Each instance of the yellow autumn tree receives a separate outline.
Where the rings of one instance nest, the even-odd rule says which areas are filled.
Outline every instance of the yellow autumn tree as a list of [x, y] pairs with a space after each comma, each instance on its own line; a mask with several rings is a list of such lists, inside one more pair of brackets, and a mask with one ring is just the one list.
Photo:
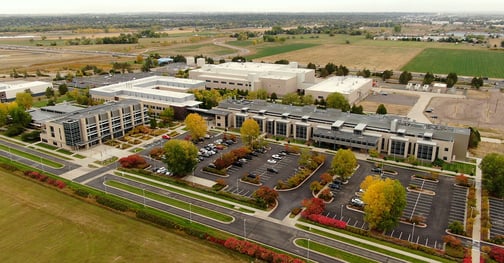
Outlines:
[[349, 149], [339, 149], [334, 156], [331, 164], [330, 173], [333, 175], [339, 175], [342, 180], [345, 181], [353, 174], [354, 170], [357, 166], [357, 160], [354, 153]]
[[370, 229], [374, 229], [380, 231], [387, 231], [391, 230], [398, 225], [399, 220], [406, 205], [406, 193], [405, 189], [398, 180], [393, 180], [389, 178], [383, 179], [376, 178], [372, 179], [367, 179], [370, 183], [362, 196], [362, 199], [365, 204], [364, 210], [365, 214], [364, 220], [368, 223]]
[[204, 137], [207, 131], [207, 125], [204, 119], [199, 114], [195, 113], [191, 113], [186, 117], [184, 122], [189, 132], [191, 137], [193, 140], [197, 140], [200, 138]]
[[27, 110], [31, 108], [33, 103], [33, 98], [31, 93], [26, 92], [22, 92], [20, 93], [16, 93], [16, 103], [21, 107], [22, 107]]
[[260, 131], [258, 123], [253, 119], [248, 119], [243, 122], [241, 129], [240, 127], [240, 129], [241, 137], [242, 135], [242, 140], [245, 144], [249, 146], [253, 146], [255, 141], [256, 141], [260, 134]]
[[365, 191], [367, 190], [369, 186], [375, 183], [382, 178], [379, 177], [381, 176], [366, 176], [366, 177], [362, 182], [359, 187]]

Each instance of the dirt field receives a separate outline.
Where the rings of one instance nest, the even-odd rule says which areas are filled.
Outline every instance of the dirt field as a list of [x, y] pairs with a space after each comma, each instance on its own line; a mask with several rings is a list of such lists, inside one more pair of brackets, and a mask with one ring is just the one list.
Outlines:
[[501, 113], [504, 112], [504, 93], [502, 93], [498, 90], [493, 90], [489, 91], [469, 91], [467, 99], [457, 99], [433, 98], [428, 106], [433, 108], [435, 113], [443, 124], [462, 126], [473, 126], [479, 128], [496, 130], [502, 134], [504, 130], [504, 115]]
[[282, 54], [261, 58], [260, 61], [273, 62], [282, 59], [286, 59], [290, 61], [296, 61], [301, 64], [305, 64], [312, 62], [320, 65], [324, 65], [330, 62], [344, 65], [350, 68], [360, 69], [365, 68], [372, 70], [380, 70], [387, 69], [398, 70], [422, 51], [422, 48], [404, 47], [382, 47], [354, 45], [336, 45], [326, 44], [319, 46]]
[[376, 110], [380, 104], [384, 104], [389, 114], [407, 115], [410, 110], [415, 103], [418, 99], [418, 96], [410, 96], [402, 94], [389, 94], [386, 96], [378, 94], [371, 94], [364, 100], [358, 104], [363, 106], [365, 112], [376, 112]]

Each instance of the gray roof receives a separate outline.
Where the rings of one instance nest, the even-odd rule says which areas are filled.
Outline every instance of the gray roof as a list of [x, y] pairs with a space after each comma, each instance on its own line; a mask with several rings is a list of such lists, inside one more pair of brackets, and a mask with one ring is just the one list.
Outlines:
[[96, 114], [108, 112], [117, 109], [127, 106], [137, 104], [141, 102], [137, 100], [127, 99], [125, 100], [108, 102], [100, 105], [93, 106], [86, 108], [70, 113], [59, 119], [55, 122], [62, 123], [66, 121], [77, 120], [87, 117], [96, 115]]
[[[239, 111], [243, 108], [248, 108], [248, 112], [259, 114], [260, 110], [265, 110], [264, 116], [269, 116], [281, 117], [284, 113], [289, 113], [288, 119], [300, 119], [305, 116], [309, 116], [308, 121], [330, 125], [337, 121], [344, 121], [343, 126], [354, 129], [358, 124], [366, 124], [365, 130], [381, 132], [395, 133], [397, 129], [405, 129], [407, 135], [422, 136], [426, 132], [432, 132], [434, 139], [449, 141], [453, 140], [455, 134], [469, 135], [469, 129], [463, 128], [459, 128], [441, 125], [429, 124], [415, 122], [410, 120], [406, 117], [394, 115], [380, 115], [376, 114], [366, 115], [355, 114], [347, 112], [343, 112], [338, 109], [317, 109], [316, 106], [296, 106], [271, 103], [260, 100], [234, 100], [231, 99], [222, 101], [217, 108]], [[392, 130], [391, 122], [397, 120], [396, 130]]]

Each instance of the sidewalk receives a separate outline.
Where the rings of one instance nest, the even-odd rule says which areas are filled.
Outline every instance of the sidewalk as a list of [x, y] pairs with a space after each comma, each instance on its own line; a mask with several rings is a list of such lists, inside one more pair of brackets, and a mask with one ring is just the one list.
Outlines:
[[481, 188], [482, 174], [481, 170], [479, 167], [481, 160], [480, 158], [477, 158], [475, 184], [476, 195], [475, 193], [476, 201], [476, 211], [478, 211], [473, 224], [473, 228], [472, 237], [473, 241], [472, 246], [472, 263], [480, 263], [480, 250], [481, 228], [481, 198], [482, 186]]

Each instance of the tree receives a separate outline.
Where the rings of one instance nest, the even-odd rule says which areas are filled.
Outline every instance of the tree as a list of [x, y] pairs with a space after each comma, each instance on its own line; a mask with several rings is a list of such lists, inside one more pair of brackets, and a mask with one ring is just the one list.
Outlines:
[[307, 148], [303, 148], [302, 147], [300, 156], [298, 160], [298, 165], [302, 167], [311, 167], [312, 160], [311, 156], [312, 157], [311, 151]]
[[252, 197], [255, 198], [257, 203], [261, 206], [265, 208], [275, 204], [278, 197], [278, 193], [277, 191], [266, 186], [260, 186], [252, 195]]
[[398, 180], [393, 180], [389, 178], [383, 179], [374, 179], [372, 183], [367, 188], [363, 194], [362, 199], [365, 204], [364, 210], [365, 214], [364, 220], [369, 224], [369, 228], [381, 231], [389, 231], [398, 225], [399, 220], [406, 205], [406, 193], [405, 189]]
[[31, 120], [31, 115], [24, 109], [23, 108], [18, 106], [9, 110], [9, 115], [11, 118], [12, 123], [15, 124], [19, 125], [23, 127], [27, 127], [30, 123], [32, 119]]
[[316, 193], [320, 191], [323, 187], [323, 185], [318, 181], [313, 181], [310, 185], [310, 190]]
[[119, 162], [123, 168], [134, 168], [143, 169], [147, 167], [149, 165], [144, 158], [137, 154], [134, 154], [129, 156], [120, 158], [119, 161]]
[[470, 134], [468, 148], [477, 148], [478, 145], [481, 140], [480, 134], [478, 130], [477, 129], [473, 127], [469, 127], [470, 131]]
[[264, 100], [266, 100], [268, 98], [268, 94], [267, 90], [262, 88], [262, 89], [257, 90], [257, 99]]
[[350, 105], [346, 98], [340, 93], [336, 92], [335, 92], [328, 95], [326, 101], [326, 106], [329, 108], [333, 108], [340, 109], [344, 112], [346, 112], [350, 110]]
[[253, 119], [248, 119], [243, 122], [241, 129], [240, 127], [240, 131], [243, 141], [247, 146], [252, 147], [259, 136], [260, 135], [260, 131], [258, 123]]
[[446, 78], [446, 83], [448, 88], [451, 88], [452, 87], [457, 83], [458, 79], [457, 74], [452, 72], [453, 73], [449, 73]]
[[168, 169], [175, 175], [182, 176], [186, 175], [193, 171], [197, 164], [198, 149], [192, 142], [184, 140], [173, 139], [165, 143], [164, 147], [165, 153], [166, 158], [164, 160], [167, 165]]
[[400, 76], [399, 79], [399, 83], [402, 84], [406, 84], [412, 79], [412, 75], [411, 73], [407, 71], [403, 71]]
[[159, 119], [160, 118], [163, 125], [167, 125], [171, 124], [172, 121], [174, 116], [174, 111], [172, 107], [169, 106], [163, 110], [159, 115]]
[[47, 87], [45, 92], [45, 96], [48, 98], [53, 97], [54, 95], [54, 91], [51, 87]]
[[381, 178], [381, 177], [377, 175], [373, 176], [366, 176], [364, 180], [361, 182], [360, 187], [364, 192], [372, 185], [382, 179]]
[[377, 109], [376, 112], [377, 114], [381, 114], [383, 115], [387, 114], [387, 110], [384, 105], [385, 104], [380, 104]]
[[363, 106], [361, 105], [357, 106], [354, 104], [351, 109], [350, 112], [356, 114], [364, 114], [363, 111]]
[[338, 68], [334, 63], [328, 62], [330, 63], [326, 64], [324, 68], [327, 70], [328, 75], [329, 75], [337, 71], [338, 69]]
[[273, 102], [275, 102], [278, 98], [277, 94], [274, 92], [272, 92], [270, 96], [270, 100]]
[[16, 93], [16, 100], [17, 105], [27, 110], [31, 108], [33, 103], [33, 101], [32, 94], [27, 92], [19, 92], [21, 93]]
[[393, 71], [391, 70], [385, 70], [384, 72], [383, 70], [382, 76], [382, 80], [384, 81], [391, 78], [393, 74]]
[[288, 65], [290, 63], [289, 60], [283, 59], [279, 60], [278, 60], [273, 63], [276, 64], [281, 64]]
[[430, 72], [427, 72], [424, 77], [423, 82], [423, 84], [431, 84], [435, 79], [434, 75]]
[[400, 24], [396, 24], [395, 26], [394, 24], [394, 33], [401, 33], [401, 31], [402, 29]]
[[245, 62], [247, 61], [246, 58], [245, 58], [241, 56], [236, 56], [234, 57], [233, 57], [231, 61], [234, 62]]
[[339, 175], [342, 181], [346, 181], [353, 174], [354, 170], [357, 166], [357, 160], [353, 152], [349, 149], [339, 149], [334, 156], [331, 164], [330, 173], [333, 175]]
[[58, 92], [60, 96], [64, 95], [68, 92], [68, 88], [66, 84], [62, 83], [64, 84], [60, 84], [58, 87]]
[[324, 211], [325, 207], [325, 205], [322, 199], [316, 198], [312, 198], [310, 199], [304, 199], [302, 202], [302, 206], [306, 208], [305, 209], [302, 213], [303, 218], [313, 214], [320, 214]]
[[298, 94], [294, 92], [295, 93], [291, 93], [285, 94], [282, 98], [282, 104], [291, 105], [296, 105], [300, 104], [300, 99]]
[[197, 140], [200, 138], [204, 137], [207, 131], [207, 125], [204, 119], [199, 114], [195, 113], [191, 113], [186, 117], [184, 122], [189, 132], [191, 137], [193, 140]]
[[471, 87], [478, 89], [482, 86], [483, 86], [484, 82], [482, 77], [473, 77], [473, 79], [471, 81]]
[[302, 96], [301, 97], [301, 103], [304, 105], [312, 105], [314, 103], [314, 99], [312, 95], [310, 94]]
[[504, 155], [496, 153], [491, 153], [486, 155], [480, 163], [480, 167], [482, 171], [483, 177], [482, 181], [485, 188], [489, 193], [491, 195], [500, 198], [504, 197]]
[[308, 69], [312, 69], [315, 70], [316, 69], [316, 65], [313, 63], [309, 62], [307, 66]]

